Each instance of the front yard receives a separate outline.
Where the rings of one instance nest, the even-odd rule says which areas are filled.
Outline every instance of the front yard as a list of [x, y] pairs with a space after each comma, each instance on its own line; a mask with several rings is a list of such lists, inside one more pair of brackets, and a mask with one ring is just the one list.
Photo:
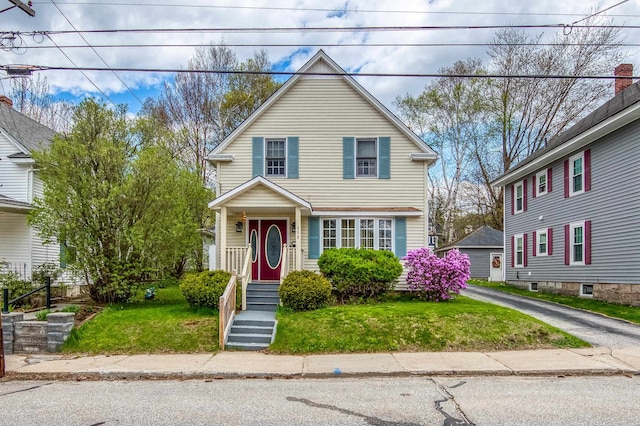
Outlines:
[[[278, 313], [278, 335], [269, 352], [286, 354], [413, 351], [484, 351], [589, 346], [582, 341], [530, 317], [508, 309], [462, 297], [443, 303], [431, 303], [413, 300], [405, 295], [379, 303], [333, 306], [314, 311], [297, 313], [282, 309]], [[218, 313], [213, 310], [195, 310], [189, 307], [177, 286], [158, 289], [155, 300], [109, 306], [89, 322], [73, 332], [63, 349], [65, 353], [111, 354], [175, 353], [218, 352]]]

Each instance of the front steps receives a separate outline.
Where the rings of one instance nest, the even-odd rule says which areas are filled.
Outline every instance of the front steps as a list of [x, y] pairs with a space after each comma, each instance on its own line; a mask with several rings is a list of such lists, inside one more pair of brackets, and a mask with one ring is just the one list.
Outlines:
[[275, 312], [279, 303], [278, 288], [280, 284], [250, 283], [247, 287], [247, 310], [239, 312], [236, 316], [233, 322], [224, 348], [251, 351], [258, 351], [268, 348], [275, 336], [277, 322], [275, 318]]

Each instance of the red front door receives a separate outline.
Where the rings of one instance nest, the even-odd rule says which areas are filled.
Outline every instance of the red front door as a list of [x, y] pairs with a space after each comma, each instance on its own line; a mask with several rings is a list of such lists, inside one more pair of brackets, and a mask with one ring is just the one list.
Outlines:
[[249, 235], [249, 242], [252, 249], [252, 275], [255, 280], [279, 280], [280, 276], [282, 245], [287, 242], [287, 225], [286, 220], [250, 220], [248, 229]]

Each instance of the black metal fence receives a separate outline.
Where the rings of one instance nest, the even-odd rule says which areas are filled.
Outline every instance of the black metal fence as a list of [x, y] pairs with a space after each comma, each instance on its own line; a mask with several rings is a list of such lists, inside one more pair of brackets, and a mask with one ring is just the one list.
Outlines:
[[51, 309], [51, 277], [45, 277], [45, 285], [13, 299], [9, 301], [9, 293], [7, 288], [3, 288], [3, 302], [2, 313], [9, 313], [9, 306], [40, 291], [45, 290], [46, 298], [46, 309]]

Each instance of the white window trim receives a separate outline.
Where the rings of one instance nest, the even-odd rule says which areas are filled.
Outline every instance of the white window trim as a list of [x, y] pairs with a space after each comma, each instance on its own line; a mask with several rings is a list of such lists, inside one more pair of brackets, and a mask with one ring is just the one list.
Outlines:
[[[354, 137], [355, 142], [354, 147], [354, 178], [359, 179], [378, 179], [379, 175], [380, 160], [379, 145], [379, 137]], [[376, 164], [376, 172], [375, 176], [358, 176], [358, 158], [357, 154], [358, 142], [360, 140], [375, 140]]]
[[[540, 256], [541, 257], [548, 256], [549, 246], [548, 232], [548, 228], [546, 228], [542, 229], [536, 230], [536, 257]], [[541, 253], [539, 249], [540, 249], [540, 236], [544, 234], [546, 237], [546, 251], [545, 253]]]
[[[593, 284], [589, 283], [581, 283], [580, 286], [580, 291], [579, 296], [582, 297], [589, 298], [593, 298]], [[584, 286], [587, 286], [585, 285], [592, 286], [592, 294], [585, 294], [584, 290]]]
[[[580, 153], [569, 158], [569, 171], [568, 169], [569, 174], [568, 179], [569, 177], [569, 197], [581, 194], [585, 192], [585, 168], [584, 155], [584, 151]], [[582, 189], [578, 191], [574, 191], [573, 168], [573, 162], [578, 159], [582, 159]]]
[[[514, 235], [514, 248], [513, 246], [514, 254], [514, 268], [524, 268], [524, 260], [525, 250], [526, 250], [524, 246], [524, 234], [518, 234]], [[522, 242], [522, 263], [518, 265], [518, 240], [519, 238]]]
[[[548, 192], [548, 176], [546, 168], [545, 170], [536, 174], [536, 178], [535, 181], [536, 187], [535, 189], [536, 193], [536, 197], [547, 194]], [[541, 176], [545, 178], [545, 190], [544, 192], [540, 192], [539, 188], [539, 184]]]
[[[268, 178], [288, 178], [288, 137], [265, 137], [264, 140], [263, 152], [264, 164], [264, 176]], [[268, 175], [268, 167], [267, 160], [268, 162], [267, 153], [267, 149], [268, 141], [281, 141], [284, 140], [284, 145], [285, 163], [284, 165], [285, 171], [284, 175]]]
[[[585, 265], [585, 258], [586, 252], [585, 248], [586, 244], [585, 237], [585, 221], [580, 221], [578, 222], [574, 222], [570, 223], [570, 228], [569, 237], [570, 239], [569, 246], [570, 254], [569, 252], [570, 265]], [[574, 229], [579, 228], [580, 226], [582, 229], [582, 261], [574, 261]]]
[[391, 220], [391, 249], [387, 251], [390, 251], [395, 254], [395, 239], [396, 235], [395, 226], [395, 221], [393, 218], [385, 217], [363, 217], [322, 217], [320, 224], [321, 237], [320, 248], [321, 253], [325, 250], [324, 245], [324, 220], [336, 220], [336, 248], [341, 248], [342, 240], [342, 230], [341, 221], [344, 219], [350, 219], [355, 221], [355, 248], [361, 248], [360, 237], [360, 220], [370, 219], [374, 221], [374, 250], [379, 250], [379, 220]]
[[[514, 185], [514, 214], [522, 213], [524, 210], [524, 200], [526, 195], [524, 191], [524, 181], [520, 181]], [[522, 187], [522, 197], [521, 208], [519, 211], [518, 208], [517, 202], [518, 198], [517, 194], [518, 190], [518, 187]]]

